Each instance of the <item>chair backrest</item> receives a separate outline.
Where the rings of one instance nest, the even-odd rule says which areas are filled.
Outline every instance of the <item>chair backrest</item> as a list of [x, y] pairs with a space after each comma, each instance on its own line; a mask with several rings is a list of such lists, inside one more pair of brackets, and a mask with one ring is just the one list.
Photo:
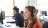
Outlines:
[[48, 22], [46, 22], [41, 26], [44, 28], [48, 28]]
[[24, 11], [21, 11], [22, 14], [24, 14]]

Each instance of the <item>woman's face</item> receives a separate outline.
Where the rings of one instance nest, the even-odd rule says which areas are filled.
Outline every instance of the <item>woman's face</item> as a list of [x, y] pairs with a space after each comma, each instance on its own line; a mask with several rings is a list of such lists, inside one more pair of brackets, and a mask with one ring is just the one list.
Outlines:
[[25, 19], [29, 19], [31, 15], [31, 13], [26, 7], [25, 10], [24, 15]]
[[16, 10], [13, 10], [13, 14], [16, 15], [17, 11], [16, 13]]

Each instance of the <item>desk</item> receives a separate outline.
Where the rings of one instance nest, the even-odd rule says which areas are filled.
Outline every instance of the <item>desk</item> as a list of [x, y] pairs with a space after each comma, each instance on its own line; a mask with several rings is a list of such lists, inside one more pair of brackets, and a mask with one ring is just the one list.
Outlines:
[[48, 20], [48, 16], [43, 16], [45, 17], [41, 16], [37, 18], [41, 20], [46, 20], [47, 21]]
[[[8, 20], [7, 18], [3, 20], [4, 25], [3, 23], [2, 26], [1, 24], [2, 28], [17, 28], [16, 25], [16, 23], [7, 23], [9, 20], [9, 22], [14, 21], [15, 21], [15, 20], [11, 18], [12, 19], [9, 18]], [[12, 27], [7, 27], [7, 25], [10, 25]]]
[[[4, 25], [3, 23], [4, 28], [16, 28], [16, 23], [6, 23], [7, 21], [11, 21], [9, 20], [3, 20]], [[12, 27], [7, 27], [7, 25], [10, 25]], [[5, 27], [5, 25], [6, 25], [6, 26]]]
[[38, 16], [39, 21], [40, 19], [41, 24], [44, 24], [42, 23], [48, 22], [48, 16]]

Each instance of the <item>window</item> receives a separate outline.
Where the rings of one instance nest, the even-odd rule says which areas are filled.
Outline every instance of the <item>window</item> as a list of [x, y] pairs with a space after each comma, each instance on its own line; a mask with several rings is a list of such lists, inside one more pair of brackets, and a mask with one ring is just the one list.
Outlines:
[[25, 6], [29, 5], [28, 4], [28, 0], [15, 0], [15, 6], [16, 6], [20, 9], [19, 12], [24, 11]]
[[5, 11], [5, 15], [7, 16], [8, 15], [12, 15], [13, 4], [13, 0], [0, 0], [0, 10]]
[[48, 0], [37, 0], [37, 7], [39, 11], [43, 11], [41, 10], [46, 11], [48, 12]]
[[28, 5], [28, 0], [0, 0], [0, 10], [5, 11], [5, 16], [9, 16], [13, 15], [13, 8], [15, 3], [15, 7], [16, 6], [21, 10], [18, 12], [23, 11], [24, 11], [24, 7]]

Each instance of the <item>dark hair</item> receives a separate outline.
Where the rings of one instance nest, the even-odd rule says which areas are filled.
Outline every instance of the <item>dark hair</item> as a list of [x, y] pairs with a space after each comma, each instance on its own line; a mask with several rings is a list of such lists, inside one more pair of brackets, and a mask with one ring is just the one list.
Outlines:
[[13, 10], [16, 10], [17, 13], [19, 13], [19, 8], [18, 8], [14, 6]]

